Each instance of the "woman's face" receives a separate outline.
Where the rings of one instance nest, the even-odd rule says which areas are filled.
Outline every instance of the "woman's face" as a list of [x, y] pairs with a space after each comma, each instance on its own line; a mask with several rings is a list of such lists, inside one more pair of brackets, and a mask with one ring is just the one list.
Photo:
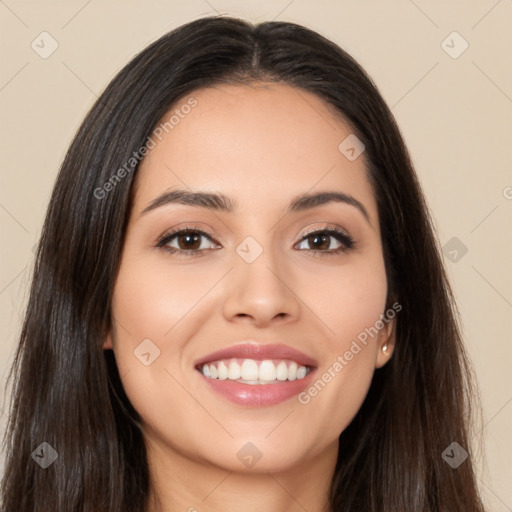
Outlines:
[[[393, 321], [383, 321], [387, 288], [376, 201], [366, 175], [365, 162], [349, 125], [339, 120], [318, 96], [286, 85], [256, 84], [200, 89], [174, 106], [164, 122], [174, 113], [174, 119], [152, 137], [156, 144], [148, 153], [138, 171], [135, 194], [113, 298], [114, 329], [103, 347], [113, 349], [126, 394], [142, 418], [144, 433], [151, 451], [172, 458], [211, 464], [232, 471], [281, 471], [319, 456], [335, 461], [338, 438], [361, 406], [375, 370], [389, 359], [393, 344]], [[203, 199], [195, 194], [221, 195], [224, 201]], [[325, 201], [319, 194], [340, 194], [340, 200]], [[173, 231], [185, 229], [191, 233], [169, 236]], [[388, 351], [380, 350], [387, 341]]]

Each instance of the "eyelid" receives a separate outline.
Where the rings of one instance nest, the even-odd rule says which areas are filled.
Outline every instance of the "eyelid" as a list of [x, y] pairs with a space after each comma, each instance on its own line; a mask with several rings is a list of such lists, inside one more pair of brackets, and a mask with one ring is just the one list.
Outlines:
[[[154, 245], [157, 247], [164, 248], [167, 243], [172, 239], [181, 234], [185, 232], [191, 232], [199, 234], [209, 239], [213, 244], [220, 245], [215, 239], [213, 234], [204, 229], [196, 227], [185, 225], [170, 230], [159, 236]], [[192, 253], [193, 251], [200, 252], [204, 250], [190, 250], [186, 252]]]
[[333, 231], [338, 232], [346, 236], [347, 238], [351, 238], [350, 234], [343, 228], [337, 225], [329, 223], [324, 224], [306, 231], [301, 234], [300, 237], [301, 240], [306, 237], [319, 232], [329, 231]]

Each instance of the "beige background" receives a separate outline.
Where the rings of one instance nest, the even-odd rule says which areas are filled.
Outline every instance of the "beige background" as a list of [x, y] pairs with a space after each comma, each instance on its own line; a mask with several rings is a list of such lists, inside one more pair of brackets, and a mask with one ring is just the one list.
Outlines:
[[[0, 0], [1, 65], [0, 96], [2, 155], [0, 190], [1, 267], [0, 272], [0, 375], [2, 386], [15, 347], [33, 263], [33, 253], [58, 167], [77, 127], [92, 104], [112, 77], [135, 53], [166, 32], [187, 21], [218, 12], [258, 21], [275, 19], [302, 23], [330, 38], [352, 54], [372, 76], [399, 123], [430, 204], [443, 246], [454, 236], [469, 250], [455, 262], [447, 250], [445, 261], [455, 289], [464, 323], [464, 331], [481, 389], [484, 412], [484, 431], [487, 468], [480, 471], [480, 482], [491, 511], [512, 511], [512, 437], [511, 321], [512, 315], [512, 151], [512, 71], [510, 58], [512, 47], [512, 4], [511, 0], [447, 1], [408, 0], [392, 1], [312, 1], [300, 0], [260, 1], [192, 0], [188, 2], [83, 0], [66, 2]], [[33, 40], [42, 47], [40, 33], [46, 30], [60, 46], [45, 60], [30, 47]], [[464, 40], [451, 36], [442, 43], [455, 30], [470, 45], [457, 59], [447, 54], [463, 50]], [[5, 408], [3, 389], [0, 404]]]

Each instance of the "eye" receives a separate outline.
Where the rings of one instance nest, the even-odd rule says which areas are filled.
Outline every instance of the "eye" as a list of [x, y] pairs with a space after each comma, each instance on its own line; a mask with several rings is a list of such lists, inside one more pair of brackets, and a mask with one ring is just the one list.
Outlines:
[[[199, 229], [187, 227], [164, 234], [155, 245], [169, 253], [181, 256], [189, 256], [200, 255], [206, 250], [219, 248], [209, 234]], [[298, 244], [300, 250], [308, 249], [307, 245], [309, 245], [309, 251], [316, 255], [334, 255], [344, 252], [348, 252], [355, 246], [355, 242], [350, 235], [338, 229], [332, 228], [326, 228], [314, 231], [305, 235]]]
[[[311, 232], [304, 236], [299, 244], [299, 249], [304, 249], [308, 244], [313, 252], [319, 255], [333, 255], [349, 251], [356, 245], [352, 237], [343, 231], [333, 228], [327, 228]], [[332, 247], [334, 238], [334, 243], [335, 247]]]
[[[163, 235], [156, 244], [156, 246], [163, 249], [172, 254], [176, 253], [184, 255], [194, 255], [202, 253], [206, 249], [216, 249], [210, 245], [215, 245], [211, 236], [202, 230], [190, 228], [185, 228]], [[204, 243], [204, 239], [207, 239], [210, 243]]]

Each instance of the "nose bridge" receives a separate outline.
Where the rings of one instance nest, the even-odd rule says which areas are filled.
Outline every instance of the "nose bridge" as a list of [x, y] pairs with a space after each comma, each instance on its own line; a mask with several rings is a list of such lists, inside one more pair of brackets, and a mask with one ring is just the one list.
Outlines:
[[225, 313], [227, 317], [232, 318], [236, 316], [249, 316], [258, 322], [267, 322], [278, 316], [294, 317], [298, 314], [299, 308], [298, 299], [292, 291], [293, 285], [287, 282], [290, 278], [287, 269], [286, 255], [272, 246], [272, 235], [268, 233], [258, 237], [265, 240], [261, 245], [254, 237], [248, 236], [235, 248], [234, 261], [235, 268], [231, 274], [231, 285], [225, 301]]

